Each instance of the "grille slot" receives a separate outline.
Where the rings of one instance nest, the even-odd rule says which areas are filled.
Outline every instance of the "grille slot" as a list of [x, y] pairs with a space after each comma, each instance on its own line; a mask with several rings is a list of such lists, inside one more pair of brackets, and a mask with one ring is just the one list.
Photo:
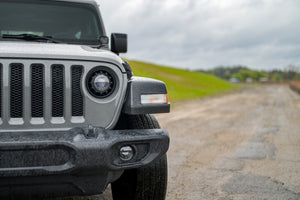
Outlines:
[[44, 65], [42, 64], [32, 64], [31, 67], [31, 116], [34, 118], [42, 118], [44, 115]]
[[23, 64], [17, 63], [12, 63], [14, 64], [10, 64], [10, 117], [13, 118], [22, 118], [23, 116], [23, 88], [24, 82], [23, 77], [24, 73]]
[[0, 59], [0, 131], [11, 130], [15, 130], [21, 128], [30, 129], [59, 128], [77, 127], [86, 123], [85, 112], [85, 98], [83, 84], [85, 70], [89, 70], [95, 63], [86, 63], [81, 62], [65, 61], [40, 60], [6, 59]]
[[52, 65], [52, 117], [63, 117], [64, 115], [64, 95], [65, 91], [64, 90], [65, 86], [64, 79], [64, 66], [62, 65]]
[[83, 66], [76, 65], [71, 67], [71, 73], [72, 81], [71, 79], [72, 93], [72, 116], [83, 116], [83, 97], [81, 89], [81, 79], [83, 71]]
[[0, 118], [2, 118], [2, 96], [3, 94], [2, 89], [3, 91], [2, 86], [3, 84], [2, 83], [3, 79], [2, 78], [3, 74], [2, 69], [2, 65], [0, 62]]

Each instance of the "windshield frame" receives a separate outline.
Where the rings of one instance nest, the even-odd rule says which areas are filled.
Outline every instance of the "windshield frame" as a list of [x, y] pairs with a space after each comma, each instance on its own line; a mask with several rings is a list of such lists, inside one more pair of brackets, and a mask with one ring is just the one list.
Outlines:
[[[92, 1], [82, 1], [62, 0], [46, 0], [48, 1], [40, 0], [1, 0], [1, 2], [16, 3], [36, 4], [40, 4], [42, 5], [44, 4], [49, 5], [68, 6], [77, 7], [81, 8], [84, 7], [88, 9], [95, 15], [99, 29], [100, 37], [106, 36], [105, 28], [102, 19], [100, 11], [96, 2]], [[98, 40], [81, 40], [73, 39], [75, 40], [69, 39], [64, 39], [56, 38], [66, 44], [79, 44], [86, 45], [94, 47], [100, 45], [100, 39]], [[0, 36], [0, 41], [16, 41], [16, 39], [12, 39], [2, 38]]]

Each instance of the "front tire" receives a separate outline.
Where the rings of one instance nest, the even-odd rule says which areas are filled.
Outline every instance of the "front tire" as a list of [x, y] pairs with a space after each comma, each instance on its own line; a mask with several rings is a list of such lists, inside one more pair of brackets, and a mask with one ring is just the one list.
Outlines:
[[[112, 194], [114, 200], [165, 200], [166, 193], [167, 187], [167, 156], [165, 155], [158, 160], [144, 167], [138, 168], [139, 169], [126, 170], [120, 178], [116, 181], [112, 183]], [[159, 124], [153, 115], [146, 114], [148, 115], [124, 115], [120, 117], [120, 122], [117, 126], [117, 128], [124, 129], [158, 129], [160, 128]]]

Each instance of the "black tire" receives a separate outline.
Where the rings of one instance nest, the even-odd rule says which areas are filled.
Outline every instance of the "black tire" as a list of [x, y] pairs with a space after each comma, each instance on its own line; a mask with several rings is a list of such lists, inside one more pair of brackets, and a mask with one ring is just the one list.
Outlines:
[[[113, 200], [165, 200], [166, 193], [167, 187], [167, 156], [165, 155], [158, 160], [154, 162], [147, 166], [141, 168], [130, 170], [126, 170], [120, 178], [112, 184], [112, 190]], [[126, 115], [122, 116], [118, 125], [118, 128], [127, 129], [156, 129], [160, 128], [159, 124], [153, 115], [147, 115]]]

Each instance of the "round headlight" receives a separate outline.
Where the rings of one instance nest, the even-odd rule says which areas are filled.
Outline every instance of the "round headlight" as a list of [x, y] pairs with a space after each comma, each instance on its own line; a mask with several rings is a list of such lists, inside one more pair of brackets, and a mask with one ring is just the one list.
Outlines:
[[93, 77], [93, 85], [94, 89], [101, 93], [104, 93], [109, 90], [111, 82], [109, 78], [109, 77], [104, 74], [100, 74]]
[[87, 77], [87, 88], [91, 94], [95, 97], [100, 98], [105, 98], [112, 94], [114, 90], [116, 85], [116, 81], [115, 76], [113, 71], [109, 69], [98, 67], [91, 70]]

